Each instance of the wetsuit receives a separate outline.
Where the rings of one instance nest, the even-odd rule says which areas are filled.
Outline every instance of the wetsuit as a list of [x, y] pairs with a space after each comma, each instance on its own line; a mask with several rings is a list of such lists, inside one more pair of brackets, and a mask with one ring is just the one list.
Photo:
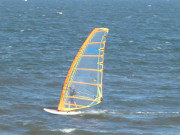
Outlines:
[[[76, 95], [76, 90], [71, 88], [70, 91], [70, 96], [72, 96]], [[71, 105], [73, 102], [73, 105], [75, 101], [74, 98], [70, 98]]]

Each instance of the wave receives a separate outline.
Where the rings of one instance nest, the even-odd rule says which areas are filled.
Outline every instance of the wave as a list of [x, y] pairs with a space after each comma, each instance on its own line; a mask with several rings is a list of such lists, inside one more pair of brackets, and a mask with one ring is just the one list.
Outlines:
[[80, 115], [85, 114], [85, 115], [88, 114], [96, 115], [103, 114], [117, 114], [115, 115], [122, 114], [120, 115], [127, 114], [180, 114], [180, 112], [172, 111], [173, 112], [159, 111], [160, 112], [156, 111], [158, 112], [152, 111], [139, 111], [135, 112], [127, 111], [116, 111], [102, 110], [91, 110], [89, 111], [79, 111], [79, 114], [82, 114]]
[[75, 131], [77, 129], [73, 128], [68, 128], [66, 129], [54, 129], [51, 131], [59, 131], [65, 133], [70, 133]]
[[179, 112], [134, 112], [137, 114], [179, 114]]
[[106, 110], [91, 110], [89, 111], [85, 111], [81, 113], [84, 114], [82, 113], [86, 114], [104, 114], [109, 112]]
[[56, 132], [69, 133], [71, 133], [75, 131], [77, 129], [73, 128], [67, 128], [63, 129], [42, 129], [42, 131], [45, 131]]

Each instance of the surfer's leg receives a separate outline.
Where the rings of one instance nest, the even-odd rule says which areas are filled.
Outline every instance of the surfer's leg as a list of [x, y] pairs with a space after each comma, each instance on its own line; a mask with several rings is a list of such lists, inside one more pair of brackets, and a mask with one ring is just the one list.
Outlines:
[[72, 102], [68, 101], [68, 108], [70, 108], [70, 103]]
[[70, 101], [68, 103], [68, 108], [71, 108], [71, 104], [74, 104], [74, 99], [70, 98]]
[[77, 109], [77, 105], [75, 101], [75, 105]]
[[77, 108], [76, 104], [75, 99], [72, 98], [71, 100], [71, 104], [73, 104], [76, 106], [73, 106]]
[[74, 100], [74, 104], [77, 109], [77, 105], [75, 101]]

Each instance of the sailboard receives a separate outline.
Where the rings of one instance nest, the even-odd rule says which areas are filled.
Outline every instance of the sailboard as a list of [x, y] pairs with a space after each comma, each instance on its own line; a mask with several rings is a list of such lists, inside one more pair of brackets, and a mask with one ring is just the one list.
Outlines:
[[103, 76], [104, 54], [106, 41], [106, 37], [109, 31], [109, 29], [105, 28], [95, 28], [90, 34], [85, 41], [79, 50], [73, 61], [66, 78], [63, 87], [59, 103], [57, 110], [44, 108], [44, 110], [50, 113], [63, 115], [64, 114], [79, 114], [78, 110], [88, 108], [97, 104], [101, 103], [103, 95]]

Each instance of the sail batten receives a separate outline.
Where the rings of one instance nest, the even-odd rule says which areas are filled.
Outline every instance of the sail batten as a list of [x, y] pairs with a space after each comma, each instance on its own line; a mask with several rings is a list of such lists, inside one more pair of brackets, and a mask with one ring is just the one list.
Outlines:
[[103, 57], [103, 55], [80, 55], [80, 57]]
[[85, 107], [87, 106], [78, 105], [65, 103], [65, 105], [73, 106], [78, 107], [76, 106], [81, 107]]
[[64, 96], [64, 97], [77, 99], [86, 100], [95, 102], [99, 102], [100, 101], [92, 99], [84, 98], [77, 97], [69, 96]]
[[105, 44], [107, 42], [92, 42], [88, 43], [88, 45], [95, 44]]
[[103, 31], [96, 31], [99, 32], [106, 32], [106, 30], [101, 30]]
[[62, 111], [69, 111], [86, 108], [90, 107], [97, 104], [101, 102], [102, 96], [102, 92], [103, 92], [102, 88], [103, 72], [104, 52], [106, 40], [106, 37], [109, 31], [109, 29], [105, 28], [95, 28], [88, 37], [81, 47], [76, 56], [70, 68], [65, 81], [64, 84], [61, 95], [60, 101], [57, 110]]
[[101, 86], [100, 84], [96, 84], [90, 83], [80, 82], [70, 81], [70, 83], [77, 83], [79, 84], [90, 85], [102, 87]]
[[93, 69], [81, 68], [77, 68], [73, 70], [84, 70], [91, 71], [102, 72], [102, 70]]

